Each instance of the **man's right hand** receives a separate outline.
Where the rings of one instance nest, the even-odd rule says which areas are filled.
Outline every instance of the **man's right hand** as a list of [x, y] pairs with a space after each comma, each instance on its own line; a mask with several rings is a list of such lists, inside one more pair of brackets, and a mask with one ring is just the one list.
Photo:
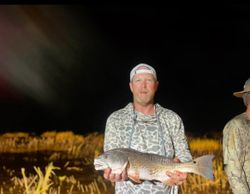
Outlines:
[[111, 168], [108, 168], [104, 170], [104, 175], [103, 175], [105, 179], [106, 179], [112, 182], [116, 182], [128, 180], [127, 170], [125, 169], [121, 174], [117, 174], [113, 173], [112, 172]]

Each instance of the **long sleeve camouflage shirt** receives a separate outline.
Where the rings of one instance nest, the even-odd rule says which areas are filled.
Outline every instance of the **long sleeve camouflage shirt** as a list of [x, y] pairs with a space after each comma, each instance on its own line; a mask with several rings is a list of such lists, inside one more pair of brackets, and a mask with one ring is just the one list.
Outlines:
[[[183, 123], [180, 117], [174, 112], [168, 109], [162, 107], [158, 104], [155, 105], [156, 109], [156, 114], [150, 116], [134, 111], [133, 104], [129, 103], [126, 107], [114, 112], [108, 117], [106, 125], [104, 143], [104, 151], [116, 148], [132, 148], [139, 151], [158, 154], [173, 158], [177, 156], [180, 160], [182, 162], [190, 161], [192, 159], [185, 136]], [[116, 182], [116, 194], [178, 194], [178, 186], [172, 186], [174, 187], [167, 186], [161, 183], [153, 183], [146, 181], [140, 184], [135, 184], [130, 181]]]
[[250, 142], [250, 117], [245, 113], [241, 113], [243, 114], [238, 115], [229, 121], [225, 126], [223, 132], [223, 152], [225, 171], [228, 177], [229, 182], [234, 194], [250, 194]]

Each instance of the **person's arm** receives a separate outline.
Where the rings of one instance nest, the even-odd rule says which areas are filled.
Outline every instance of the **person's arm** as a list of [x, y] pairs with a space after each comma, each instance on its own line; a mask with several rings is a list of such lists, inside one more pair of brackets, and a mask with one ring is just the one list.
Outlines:
[[[119, 146], [118, 137], [119, 133], [117, 131], [116, 122], [112, 115], [107, 119], [105, 130], [104, 139], [104, 151], [107, 151], [111, 149], [118, 148]], [[111, 168], [108, 168], [104, 170], [104, 175], [103, 173], [104, 178], [112, 182], [114, 182], [123, 181], [128, 179], [127, 172], [127, 170], [124, 170], [121, 174], [117, 174], [113, 173], [112, 172]]]
[[229, 122], [224, 128], [223, 133], [223, 150], [224, 168], [226, 175], [227, 173], [228, 180], [232, 189], [234, 193], [238, 193], [245, 194], [250, 193], [250, 189], [249, 186], [247, 182], [247, 178], [242, 165], [241, 160], [245, 157], [240, 157], [246, 150], [242, 149], [242, 143], [241, 138], [244, 136], [240, 135], [240, 130], [237, 125], [237, 124], [233, 122]]
[[119, 143], [118, 141], [118, 137], [116, 137], [120, 134], [117, 131], [116, 122], [115, 118], [112, 113], [108, 118], [106, 123], [104, 137], [104, 151], [107, 151], [113, 149], [118, 148]]
[[172, 139], [175, 152], [175, 157], [179, 159], [181, 163], [182, 162], [188, 162], [192, 160], [192, 155], [191, 155], [187, 140], [187, 138], [185, 134], [184, 125], [182, 119], [178, 116], [176, 116], [176, 121], [174, 122], [174, 126], [171, 136], [172, 134]]
[[[192, 158], [188, 145], [187, 139], [185, 135], [184, 128], [184, 126], [181, 118], [177, 115], [176, 116], [172, 124], [174, 126], [171, 133], [170, 132], [171, 137], [175, 152], [175, 156], [174, 161], [177, 162], [185, 162], [190, 161], [193, 159]], [[175, 185], [179, 185], [183, 183], [187, 178], [188, 174], [183, 172], [177, 171], [173, 172], [166, 172], [167, 176], [169, 176], [170, 179], [169, 180], [168, 185], [172, 186]]]

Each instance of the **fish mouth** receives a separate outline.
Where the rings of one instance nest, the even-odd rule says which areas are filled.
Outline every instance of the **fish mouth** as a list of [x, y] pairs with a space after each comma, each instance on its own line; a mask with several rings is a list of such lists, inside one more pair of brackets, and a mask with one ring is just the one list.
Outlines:
[[104, 169], [108, 168], [108, 165], [103, 161], [99, 159], [95, 159], [94, 161], [94, 165], [96, 170], [104, 170]]
[[104, 168], [102, 165], [94, 164], [96, 170], [103, 170]]

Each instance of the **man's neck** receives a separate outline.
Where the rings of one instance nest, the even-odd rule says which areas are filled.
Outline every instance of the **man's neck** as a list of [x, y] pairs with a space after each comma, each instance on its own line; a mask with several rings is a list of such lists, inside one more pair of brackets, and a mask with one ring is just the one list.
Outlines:
[[151, 115], [155, 114], [155, 105], [153, 103], [145, 105], [142, 105], [137, 103], [133, 103], [135, 111], [141, 112], [142, 113], [146, 115]]

